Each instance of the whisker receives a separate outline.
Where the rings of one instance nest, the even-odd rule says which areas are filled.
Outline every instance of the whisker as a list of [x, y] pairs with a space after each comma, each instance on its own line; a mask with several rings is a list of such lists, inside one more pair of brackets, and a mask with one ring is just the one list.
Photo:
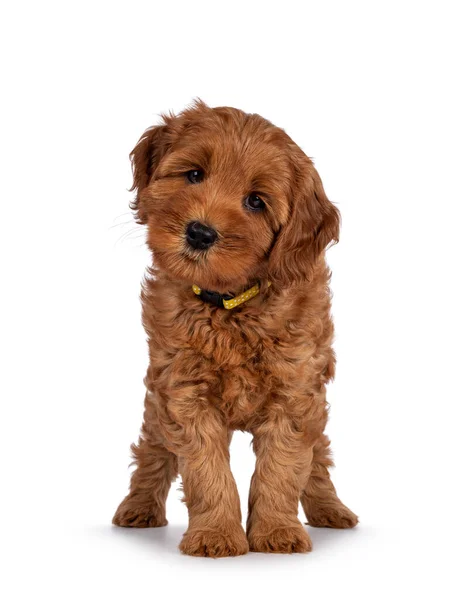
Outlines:
[[136, 240], [144, 236], [144, 245], [146, 238], [146, 231], [139, 225], [135, 223], [135, 226], [128, 230], [124, 232], [119, 236], [114, 245], [125, 242], [125, 241]]
[[126, 225], [135, 224], [135, 223], [134, 219], [129, 219], [129, 220], [122, 223], [117, 223], [113, 225], [112, 225], [107, 229], [109, 230], [116, 229], [114, 228], [121, 227]]

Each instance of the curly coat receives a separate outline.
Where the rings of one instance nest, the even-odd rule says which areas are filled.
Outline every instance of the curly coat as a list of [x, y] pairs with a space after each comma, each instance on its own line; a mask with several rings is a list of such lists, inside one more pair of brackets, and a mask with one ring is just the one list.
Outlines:
[[[298, 502], [302, 504], [310, 526], [346, 528], [356, 526], [357, 518], [338, 498], [327, 469], [332, 465], [328, 439], [323, 433], [327, 419], [326, 384], [333, 376], [336, 362], [332, 348], [333, 328], [330, 312], [329, 271], [324, 260], [325, 247], [339, 239], [339, 212], [328, 199], [312, 162], [286, 133], [258, 115], [227, 107], [211, 109], [199, 101], [178, 115], [163, 116], [163, 123], [146, 131], [131, 154], [136, 195], [133, 205], [138, 221], [148, 226], [148, 244], [154, 259], [142, 292], [144, 326], [149, 338], [150, 363], [145, 381], [147, 390], [141, 438], [133, 450], [137, 467], [131, 478], [130, 493], [119, 506], [113, 520], [117, 526], [154, 527], [166, 525], [165, 504], [171, 483], [180, 472], [190, 523], [179, 547], [185, 554], [218, 557], [243, 554], [248, 551], [273, 552], [306, 552], [312, 549], [310, 537], [298, 518]], [[229, 444], [234, 429], [251, 432], [257, 463], [251, 484], [246, 534], [242, 526], [239, 497], [229, 462]], [[230, 311], [203, 302], [192, 290], [192, 284], [208, 290], [236, 295], [259, 281], [260, 294]], [[219, 241], [206, 251], [190, 249], [185, 240], [186, 225], [197, 220], [216, 229]], [[253, 191], [264, 201], [264, 210], [250, 211], [242, 201]], [[205, 175], [199, 183], [191, 183], [185, 175], [195, 168]]]

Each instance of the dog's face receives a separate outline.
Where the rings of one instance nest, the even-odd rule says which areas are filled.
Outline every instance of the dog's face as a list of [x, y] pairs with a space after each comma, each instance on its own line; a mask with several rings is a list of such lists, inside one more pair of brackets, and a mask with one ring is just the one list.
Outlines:
[[286, 285], [300, 278], [308, 278], [319, 255], [331, 241], [338, 239], [339, 213], [326, 197], [319, 177], [311, 162], [283, 131], [257, 115], [250, 115], [233, 108], [210, 108], [198, 101], [193, 107], [176, 116], [164, 117], [164, 124], [146, 131], [131, 154], [134, 166], [134, 184], [137, 194], [133, 207], [140, 222], [148, 225], [148, 241], [156, 266], [174, 277], [203, 288], [224, 293], [237, 290], [255, 280], [268, 278], [275, 284]]

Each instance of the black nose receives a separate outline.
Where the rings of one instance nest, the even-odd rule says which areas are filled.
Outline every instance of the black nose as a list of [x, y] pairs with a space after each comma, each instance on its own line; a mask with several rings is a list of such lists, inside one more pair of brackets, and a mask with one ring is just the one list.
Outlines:
[[217, 239], [217, 232], [213, 229], [197, 221], [188, 224], [186, 231], [186, 238], [191, 247], [201, 250], [207, 249], [214, 244]]

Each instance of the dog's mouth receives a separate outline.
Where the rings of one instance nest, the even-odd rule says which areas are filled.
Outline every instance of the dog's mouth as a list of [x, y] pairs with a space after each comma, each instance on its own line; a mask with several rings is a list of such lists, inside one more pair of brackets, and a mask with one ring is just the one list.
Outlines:
[[198, 250], [191, 248], [186, 244], [181, 253], [182, 258], [193, 263], [198, 264], [207, 263], [209, 258], [211, 257], [212, 249]]

